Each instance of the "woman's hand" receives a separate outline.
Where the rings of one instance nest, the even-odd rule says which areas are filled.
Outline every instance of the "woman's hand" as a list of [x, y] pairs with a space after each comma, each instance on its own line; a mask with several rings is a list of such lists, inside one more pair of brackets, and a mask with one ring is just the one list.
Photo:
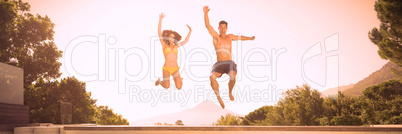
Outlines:
[[162, 27], [162, 20], [165, 16], [166, 15], [162, 12], [159, 16], [158, 31], [159, 38], [162, 45], [162, 48], [164, 48], [166, 44], [164, 42], [162, 38], [163, 38], [162, 35], [162, 29], [161, 31]]
[[160, 21], [161, 20], [166, 16], [165, 13], [162, 12], [159, 16]]
[[191, 27], [187, 24], [186, 25], [189, 29], [189, 31], [192, 31]]

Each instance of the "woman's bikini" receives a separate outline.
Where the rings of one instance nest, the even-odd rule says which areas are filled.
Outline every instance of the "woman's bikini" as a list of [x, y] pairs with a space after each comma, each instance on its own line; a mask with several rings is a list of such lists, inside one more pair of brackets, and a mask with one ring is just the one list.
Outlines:
[[[173, 52], [177, 55], [178, 53], [178, 47], [176, 46], [172, 47], [174, 48], [172, 49], [167, 46], [165, 46], [164, 53], [165, 54], [167, 54]], [[162, 67], [163, 69], [168, 71], [170, 75], [171, 75], [175, 72], [181, 68], [177, 67], [164, 67], [166, 66]]]

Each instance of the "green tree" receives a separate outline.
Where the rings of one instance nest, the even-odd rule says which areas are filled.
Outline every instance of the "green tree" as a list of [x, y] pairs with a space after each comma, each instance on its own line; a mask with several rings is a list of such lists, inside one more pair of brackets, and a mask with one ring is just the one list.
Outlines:
[[101, 106], [97, 107], [95, 104], [97, 101], [91, 98], [91, 93], [86, 92], [85, 83], [79, 81], [74, 77], [69, 77], [61, 79], [60, 81], [46, 81], [41, 77], [36, 83], [29, 86], [25, 89], [25, 94], [29, 93], [30, 95], [25, 95], [24, 98], [28, 103], [29, 109], [30, 123], [52, 123], [61, 124], [61, 119], [60, 102], [70, 102], [72, 105], [72, 123], [97, 123], [101, 125], [129, 125], [128, 121], [118, 114], [114, 113], [112, 109], [111, 109], [106, 106]]
[[30, 11], [30, 4], [20, 1], [14, 1], [0, 0], [0, 61], [8, 64], [23, 68], [24, 70], [24, 88], [28, 87], [34, 81], [41, 77], [51, 79], [60, 77], [61, 74], [59, 70], [61, 63], [57, 61], [62, 55], [62, 51], [58, 50], [53, 40], [54, 31], [53, 29], [55, 24], [51, 22], [49, 16], [33, 15], [27, 12]]
[[360, 109], [354, 104], [358, 101], [358, 97], [354, 97], [348, 96], [340, 92], [335, 96], [331, 96], [326, 98], [324, 98], [323, 107], [324, 111], [323, 113], [323, 117], [318, 119], [321, 125], [361, 125], [362, 123], [360, 117], [358, 117]]
[[15, 21], [18, 15], [17, 12], [15, 5], [13, 2], [9, 2], [2, 0], [0, 0], [0, 46], [0, 61], [8, 61], [10, 56], [9, 51], [7, 51], [11, 46], [11, 40], [15, 27]]
[[[330, 96], [326, 98], [321, 98], [317, 90], [311, 90], [309, 86], [305, 85], [288, 90], [284, 93], [284, 97], [274, 106], [264, 106], [252, 112], [244, 117], [241, 123], [243, 125], [323, 125], [347, 125], [380, 124], [402, 124], [402, 109], [400, 104], [402, 104], [402, 82], [398, 80], [391, 80], [367, 88], [363, 91], [363, 95], [359, 97], [348, 96], [340, 92], [335, 96]], [[217, 124], [226, 125], [231, 124], [229, 120], [236, 120], [232, 117], [223, 117], [223, 115]], [[261, 123], [252, 123], [252, 120], [261, 118], [263, 117], [258, 115], [266, 111], [266, 119]]]
[[[340, 97], [334, 96], [329, 96], [323, 99], [323, 117], [317, 119], [317, 120], [320, 124], [321, 125], [325, 126], [329, 125], [334, 125], [330, 123], [332, 122], [331, 121], [334, 116], [337, 116], [339, 111], [338, 112], [337, 103], [337, 99]], [[338, 92], [339, 95], [342, 92]]]
[[358, 125], [362, 125], [362, 122], [360, 117], [355, 115], [341, 115], [339, 116], [334, 116], [331, 121], [332, 124], [339, 126], [347, 126], [356, 125], [354, 126]]
[[95, 107], [96, 100], [91, 98], [91, 94], [86, 91], [85, 83], [79, 81], [73, 77], [62, 78], [59, 83], [59, 81], [46, 81], [46, 83], [42, 77], [36, 83], [29, 86], [25, 89], [25, 94], [30, 94], [23, 97], [29, 107], [30, 113], [30, 122], [37, 123], [61, 123], [60, 102], [68, 102], [72, 103], [72, 123], [90, 123], [95, 122], [96, 106]]
[[284, 114], [284, 108], [279, 106], [279, 105], [283, 106], [284, 105], [283, 103], [285, 102], [280, 101], [274, 106], [273, 107], [271, 111], [270, 109], [266, 115], [266, 118], [264, 122], [264, 124], [269, 125], [288, 125], [284, 120], [285, 115]]
[[96, 105], [95, 107], [96, 100], [92, 99], [91, 97], [91, 93], [87, 92], [86, 91], [86, 86], [84, 82], [82, 82], [78, 81], [75, 77], [68, 77], [60, 80], [57, 90], [53, 90], [52, 97], [54, 97], [56, 101], [57, 99], [57, 104], [60, 104], [60, 102], [68, 102], [72, 103], [72, 123], [88, 123], [95, 122]]
[[60, 119], [56, 118], [58, 116], [59, 108], [57, 104], [56, 105], [57, 98], [53, 97], [52, 96], [53, 89], [57, 89], [58, 87], [58, 81], [53, 82], [47, 81], [45, 82], [43, 78], [40, 78], [36, 83], [28, 86], [24, 91], [24, 101], [26, 102], [29, 107], [29, 119], [31, 123], [39, 123], [43, 122], [50, 123], [57, 123], [61, 122]]
[[107, 107], [109, 106], [99, 106], [98, 108], [97, 106], [98, 112], [96, 119], [97, 117], [97, 124], [102, 125], [129, 125], [129, 121], [128, 123], [127, 119], [124, 119], [122, 116], [122, 115], [114, 113], [113, 111], [114, 110]]
[[273, 106], [264, 106], [260, 108], [253, 111], [246, 115], [245, 116], [242, 120], [242, 125], [264, 125], [264, 122], [266, 118], [266, 116], [268, 112], [273, 110]]
[[171, 124], [164, 122], [163, 125], [166, 126], [173, 126], [173, 124]]
[[402, 0], [378, 0], [375, 4], [375, 9], [377, 12], [377, 17], [381, 22], [379, 29], [373, 28], [369, 33], [369, 38], [373, 43], [379, 47], [378, 53], [381, 58], [389, 60], [402, 67], [402, 45], [401, 41], [402, 35]]
[[295, 89], [291, 89], [287, 90], [284, 94], [284, 98], [279, 101], [277, 107], [273, 109], [273, 114], [270, 113], [266, 115], [269, 119], [267, 124], [272, 125], [291, 125], [296, 126], [303, 125], [318, 125], [319, 123], [317, 119], [322, 117], [323, 109], [322, 104], [324, 100], [320, 97], [320, 93], [316, 89], [312, 90], [308, 85], [304, 85], [301, 87], [297, 86]]
[[365, 90], [360, 98], [361, 112], [361, 116], [364, 124], [402, 124], [402, 115], [401, 113], [402, 109], [400, 104], [402, 104], [402, 83], [397, 80], [389, 80], [391, 81], [384, 82], [380, 84], [369, 87]]
[[219, 118], [215, 123], [212, 124], [216, 126], [219, 125], [224, 125], [233, 126], [240, 125], [241, 121], [241, 118], [238, 116], [233, 115], [228, 113], [229, 114], [224, 115], [226, 116], [221, 116], [220, 120]]
[[182, 126], [184, 125], [182, 121], [183, 120], [177, 120], [175, 123], [175, 125]]
[[[21, 0], [16, 1], [0, 0], [0, 61], [14, 66], [21, 67], [24, 71], [24, 103], [29, 106], [29, 112], [30, 122], [35, 122], [40, 123], [44, 122], [49, 123], [61, 123], [61, 102], [70, 102], [72, 105], [72, 123], [89, 123], [96, 122], [98, 109], [95, 104], [96, 100], [92, 99], [90, 93], [86, 92], [85, 83], [79, 81], [73, 77], [64, 78], [59, 81], [53, 80], [60, 77], [61, 73], [59, 71], [61, 63], [57, 61], [62, 55], [62, 51], [58, 50], [53, 40], [54, 31], [53, 29], [55, 25], [48, 16], [35, 15], [29, 14], [30, 8], [30, 4]], [[101, 108], [100, 112], [112, 113], [110, 119], [117, 119], [116, 124], [128, 124], [127, 120], [116, 114], [106, 107], [106, 109]], [[103, 116], [105, 120], [110, 118], [107, 116]]]

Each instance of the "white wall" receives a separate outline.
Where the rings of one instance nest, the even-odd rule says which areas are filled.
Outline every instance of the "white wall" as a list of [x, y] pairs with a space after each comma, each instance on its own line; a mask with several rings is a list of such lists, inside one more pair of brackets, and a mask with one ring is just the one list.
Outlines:
[[24, 92], [23, 85], [23, 69], [0, 62], [0, 103], [23, 105], [23, 90]]

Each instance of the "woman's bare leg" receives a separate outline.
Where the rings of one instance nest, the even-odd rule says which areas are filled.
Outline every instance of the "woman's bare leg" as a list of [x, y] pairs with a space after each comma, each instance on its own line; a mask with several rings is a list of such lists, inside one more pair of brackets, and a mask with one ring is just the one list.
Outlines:
[[170, 74], [167, 70], [163, 69], [162, 68], [163, 72], [163, 81], [159, 81], [161, 80], [159, 78], [158, 81], [155, 82], [155, 84], [156, 86], [161, 85], [163, 88], [168, 89], [170, 86]]
[[184, 79], [180, 77], [180, 74], [178, 69], [174, 74], [173, 72], [173, 76], [176, 88], [179, 90], [181, 89], [183, 84], [182, 79]]

